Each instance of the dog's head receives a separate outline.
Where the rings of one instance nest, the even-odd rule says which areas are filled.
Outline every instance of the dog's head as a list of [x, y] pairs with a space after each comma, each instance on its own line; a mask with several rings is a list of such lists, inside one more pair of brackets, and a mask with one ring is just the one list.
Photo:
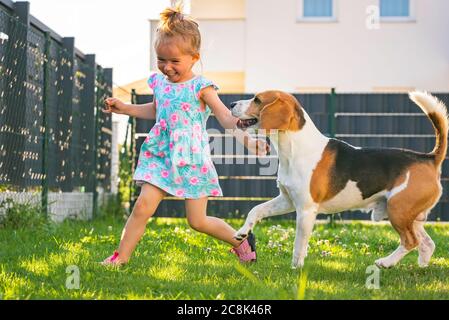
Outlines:
[[304, 126], [305, 122], [304, 113], [300, 104], [296, 98], [290, 94], [280, 91], [267, 91], [256, 94], [252, 99], [238, 101], [231, 104], [231, 109], [233, 116], [240, 119], [240, 128], [243, 129], [249, 128], [271, 130], [281, 130], [298, 131]]

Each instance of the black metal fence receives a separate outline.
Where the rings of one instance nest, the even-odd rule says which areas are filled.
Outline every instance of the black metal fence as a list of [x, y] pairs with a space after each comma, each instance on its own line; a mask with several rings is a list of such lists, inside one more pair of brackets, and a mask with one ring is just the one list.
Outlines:
[[110, 190], [111, 142], [112, 127], [111, 116], [100, 112], [104, 98], [112, 95], [112, 69], [104, 69], [95, 63], [95, 55], [85, 55], [74, 47], [74, 38], [63, 38], [28, 13], [31, 5], [27, 2], [12, 2], [8, 0], [0, 0], [0, 192], [11, 191], [42, 192], [42, 204], [46, 207], [48, 192], [93, 192], [95, 201], [97, 189]]
[[[367, 147], [390, 147], [405, 148], [421, 152], [429, 152], [433, 149], [435, 142], [434, 130], [430, 122], [423, 112], [404, 94], [337, 94], [303, 94], [295, 95], [321, 132], [329, 136], [334, 136], [356, 146]], [[212, 155], [224, 194], [224, 198], [211, 198], [208, 209], [211, 214], [222, 217], [244, 217], [256, 205], [271, 199], [279, 194], [276, 183], [277, 167], [277, 156], [273, 151], [271, 155], [255, 159], [236, 142], [229, 149], [212, 148]], [[444, 192], [439, 203], [432, 211], [429, 220], [441, 220], [449, 221], [449, 199], [448, 195], [449, 179], [449, 160], [443, 164], [442, 183]], [[161, 216], [184, 216], [184, 202], [173, 197], [167, 197], [158, 208], [157, 214]], [[138, 120], [135, 127], [136, 137], [135, 158], [136, 162], [142, 143], [155, 121]], [[208, 122], [208, 129], [211, 142], [214, 146], [214, 139], [235, 139], [231, 136], [227, 136], [215, 117], [211, 116]], [[368, 214], [355, 211], [340, 214], [341, 219], [370, 219]], [[221, 100], [227, 105], [236, 100], [249, 99], [253, 95], [220, 95]], [[136, 96], [136, 103], [147, 103], [152, 101], [152, 96]], [[440, 99], [449, 106], [449, 94], [435, 94]]]

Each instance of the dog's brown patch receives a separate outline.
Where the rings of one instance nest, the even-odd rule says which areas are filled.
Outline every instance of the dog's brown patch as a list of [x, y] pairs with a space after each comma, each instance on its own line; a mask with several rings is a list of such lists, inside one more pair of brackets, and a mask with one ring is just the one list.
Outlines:
[[313, 172], [310, 184], [310, 192], [313, 199], [315, 203], [321, 203], [326, 201], [334, 197], [341, 190], [337, 190], [336, 186], [332, 182], [332, 175], [335, 165], [336, 154], [334, 150], [327, 148], [325, 148], [321, 159]]
[[253, 114], [259, 110], [260, 127], [261, 129], [270, 130], [279, 130], [298, 131], [302, 129], [305, 123], [304, 113], [301, 106], [295, 97], [287, 93], [275, 91], [267, 91], [256, 96], [256, 97], [260, 103], [252, 102], [247, 112], [248, 115]]
[[[414, 229], [414, 222], [421, 213], [426, 213], [434, 206], [441, 196], [441, 192], [439, 180], [439, 175], [434, 164], [430, 162], [423, 162], [411, 165], [407, 170], [410, 174], [408, 183], [405, 189], [398, 193], [388, 200], [387, 205], [387, 209], [391, 223], [401, 236], [401, 243], [406, 249], [411, 250], [419, 244], [419, 240]], [[405, 174], [397, 179], [395, 186], [402, 184], [405, 180], [406, 172]]]

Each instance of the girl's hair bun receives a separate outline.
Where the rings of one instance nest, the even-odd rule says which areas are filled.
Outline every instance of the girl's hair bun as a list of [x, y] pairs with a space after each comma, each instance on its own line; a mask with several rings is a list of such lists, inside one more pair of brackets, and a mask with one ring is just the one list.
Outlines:
[[186, 45], [182, 49], [187, 52], [194, 54], [199, 53], [201, 46], [201, 36], [198, 23], [188, 16], [183, 14], [183, 9], [182, 2], [178, 2], [175, 7], [166, 8], [160, 15], [160, 22], [157, 31], [157, 38], [155, 44], [156, 47], [166, 39], [176, 36], [180, 36], [186, 41]]
[[160, 24], [159, 28], [167, 31], [173, 29], [173, 28], [175, 24], [183, 21], [184, 19], [184, 14], [182, 13], [183, 7], [181, 3], [179, 3], [173, 8], [166, 8], [160, 15]]

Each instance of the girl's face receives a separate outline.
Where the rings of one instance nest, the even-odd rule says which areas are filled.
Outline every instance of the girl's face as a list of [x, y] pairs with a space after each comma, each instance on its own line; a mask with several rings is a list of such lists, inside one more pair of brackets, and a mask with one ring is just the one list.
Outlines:
[[184, 53], [179, 49], [181, 46], [178, 39], [170, 39], [165, 41], [156, 47], [156, 51], [158, 64], [158, 69], [167, 77], [169, 81], [175, 83], [188, 81], [193, 77], [193, 73], [192, 69], [195, 63], [199, 60], [199, 54], [193, 55]]

